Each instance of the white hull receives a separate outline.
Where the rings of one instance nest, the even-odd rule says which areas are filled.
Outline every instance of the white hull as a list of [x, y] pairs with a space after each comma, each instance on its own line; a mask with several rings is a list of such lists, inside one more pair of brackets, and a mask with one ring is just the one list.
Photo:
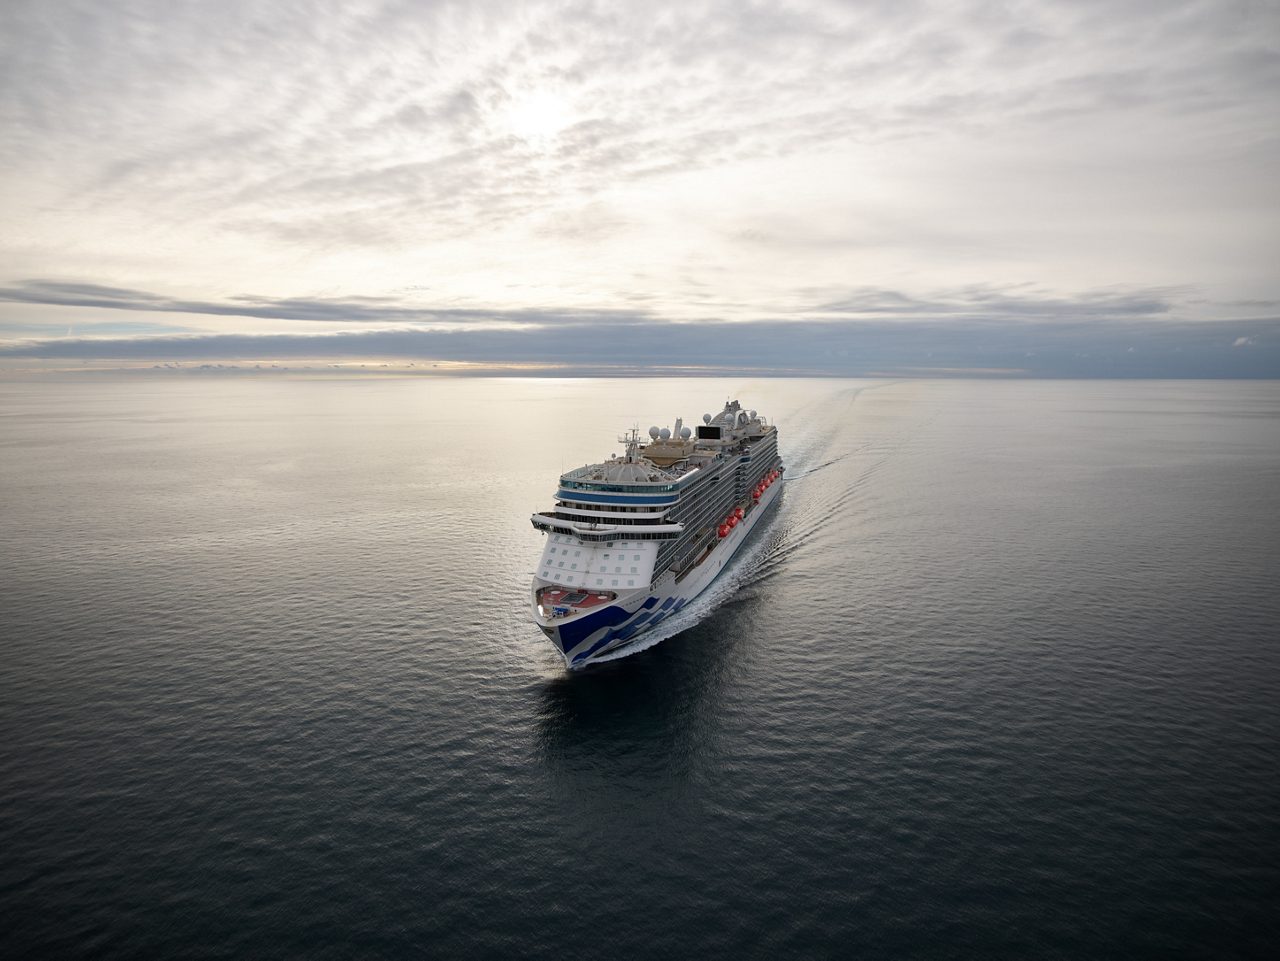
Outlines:
[[538, 613], [536, 595], [534, 599], [535, 619], [565, 659], [566, 667], [575, 668], [582, 667], [637, 639], [700, 595], [732, 561], [740, 546], [768, 513], [780, 494], [783, 485], [780, 478], [765, 490], [759, 500], [702, 561], [677, 584], [674, 572], [664, 571], [651, 586], [619, 595], [608, 607], [596, 609], [568, 618], [545, 619]]

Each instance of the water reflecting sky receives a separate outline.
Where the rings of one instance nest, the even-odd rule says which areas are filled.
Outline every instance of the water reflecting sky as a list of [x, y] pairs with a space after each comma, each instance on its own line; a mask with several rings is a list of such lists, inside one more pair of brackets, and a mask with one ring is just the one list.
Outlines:
[[[1067, 957], [1261, 954], [1272, 940], [1280, 679], [1274, 570], [1280, 569], [1280, 390], [1272, 383], [722, 380], [360, 379], [0, 383], [2, 629], [0, 863], [4, 955], [554, 956], [609, 949], [631, 957], [688, 954]], [[778, 513], [679, 631], [633, 656], [570, 675], [527, 617], [527, 583], [541, 543], [527, 516], [549, 505], [558, 472], [607, 455], [618, 432], [717, 410], [729, 395], [778, 421], [789, 477]]]

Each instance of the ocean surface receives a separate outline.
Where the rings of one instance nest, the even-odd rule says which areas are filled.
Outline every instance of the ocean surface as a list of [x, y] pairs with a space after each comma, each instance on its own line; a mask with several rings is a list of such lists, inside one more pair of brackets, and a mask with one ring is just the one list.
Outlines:
[[[0, 958], [1212, 958], [1274, 957], [1280, 925], [1280, 383], [949, 380], [262, 378], [157, 374], [0, 381]], [[549, 506], [559, 472], [609, 455], [619, 432], [717, 410], [731, 396], [777, 421], [789, 476], [777, 512], [705, 597], [645, 650], [571, 675], [528, 617], [527, 584], [542, 543], [528, 516]]]

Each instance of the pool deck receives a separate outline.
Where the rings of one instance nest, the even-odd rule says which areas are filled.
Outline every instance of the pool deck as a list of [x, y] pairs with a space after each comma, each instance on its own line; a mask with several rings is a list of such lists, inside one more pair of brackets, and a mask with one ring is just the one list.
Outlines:
[[[568, 607], [575, 611], [581, 611], [586, 610], [609, 603], [617, 595], [606, 592], [590, 592], [575, 588], [544, 587], [538, 591], [538, 600], [545, 608]], [[571, 602], [565, 599], [576, 598]]]

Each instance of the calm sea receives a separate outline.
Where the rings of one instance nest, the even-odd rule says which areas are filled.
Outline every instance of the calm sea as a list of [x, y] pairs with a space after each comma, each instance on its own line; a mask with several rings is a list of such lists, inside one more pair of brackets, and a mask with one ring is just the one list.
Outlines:
[[[1154, 382], [186, 378], [0, 382], [0, 956], [7, 958], [703, 957], [1080, 958], [1266, 957], [1280, 936], [1280, 383]], [[778, 422], [789, 476], [777, 515], [674, 633], [634, 655], [571, 675], [527, 617], [526, 585], [541, 544], [528, 515], [549, 506], [558, 473], [609, 454], [620, 431], [717, 410], [731, 396]]]

